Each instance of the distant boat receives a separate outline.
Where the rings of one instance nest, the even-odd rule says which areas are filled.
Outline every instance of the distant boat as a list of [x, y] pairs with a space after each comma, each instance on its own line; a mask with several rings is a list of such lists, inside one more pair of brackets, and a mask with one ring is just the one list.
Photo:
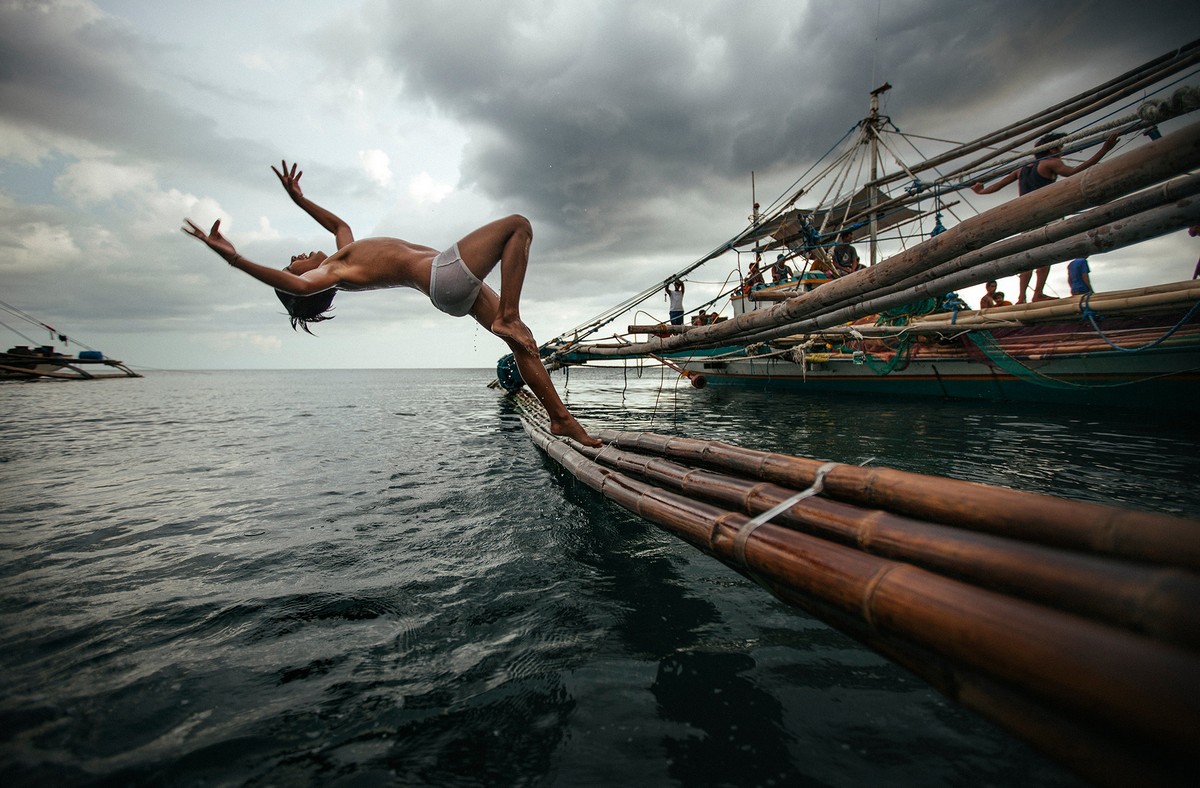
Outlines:
[[[872, 91], [870, 113], [810, 171], [818, 173], [762, 212], [756, 201], [747, 227], [712, 253], [589, 322], [561, 334], [542, 350], [550, 366], [636, 359], [662, 361], [700, 385], [709, 382], [781, 386], [816, 392], [908, 394], [922, 396], [1174, 408], [1191, 407], [1200, 379], [1200, 283], [1183, 282], [979, 310], [970, 309], [954, 291], [1051, 264], [1148, 241], [1198, 222], [1193, 200], [1200, 187], [1200, 123], [1162, 136], [1157, 124], [1196, 110], [1200, 88], [1173, 88], [1180, 73], [1200, 60], [1200, 44], [1194, 43], [1001, 130], [909, 166], [899, 160], [900, 145], [936, 139], [902, 134], [878, 108], [890, 84]], [[1019, 197], [977, 215], [960, 218], [963, 188], [1016, 170], [1050, 147], [1063, 147], [1067, 155], [1094, 146], [1115, 130], [1125, 139], [1145, 135], [1150, 141], [1121, 155], [1110, 155], [1088, 171]], [[664, 285], [730, 252], [739, 258], [726, 281], [735, 283], [703, 308], [726, 317], [696, 325], [634, 324], [613, 343], [587, 339], [661, 291]], [[867, 264], [849, 271], [834, 264], [835, 240], [845, 232], [868, 248]], [[1034, 139], [1084, 117], [1097, 119], [1051, 145], [1031, 146]], [[763, 282], [773, 266], [768, 257], [792, 269], [773, 284]], [[890, 173], [881, 172], [884, 153], [899, 166]], [[743, 275], [742, 255], [757, 263]], [[1157, 88], [1169, 98], [1145, 100]], [[813, 208], [796, 207], [812, 198]]]
[[89, 380], [105, 378], [126, 377], [143, 377], [127, 367], [123, 362], [105, 357], [100, 351], [86, 350], [73, 357], [57, 352], [54, 347], [46, 345], [33, 348], [26, 346], [15, 346], [0, 355], [0, 380], [29, 380], [41, 378], [76, 380]]

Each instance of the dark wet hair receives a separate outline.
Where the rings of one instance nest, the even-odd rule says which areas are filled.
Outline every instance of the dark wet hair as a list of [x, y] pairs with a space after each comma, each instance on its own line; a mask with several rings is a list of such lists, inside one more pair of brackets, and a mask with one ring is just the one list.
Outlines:
[[332, 319], [333, 315], [325, 314], [331, 307], [333, 299], [337, 291], [334, 287], [329, 289], [309, 296], [298, 296], [276, 289], [275, 292], [288, 314], [292, 328], [302, 327], [305, 333], [314, 334], [309, 328], [309, 324]]
[[1053, 132], [1045, 135], [1037, 140], [1034, 147], [1039, 147], [1054, 142], [1067, 136], [1065, 133], [1057, 132]]

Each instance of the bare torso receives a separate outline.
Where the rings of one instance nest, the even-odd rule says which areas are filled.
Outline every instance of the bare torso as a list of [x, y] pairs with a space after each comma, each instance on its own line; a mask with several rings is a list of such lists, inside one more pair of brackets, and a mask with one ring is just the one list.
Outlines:
[[431, 264], [439, 250], [390, 237], [375, 237], [351, 242], [323, 261], [319, 267], [338, 277], [337, 289], [350, 291], [402, 287], [412, 287], [428, 295]]

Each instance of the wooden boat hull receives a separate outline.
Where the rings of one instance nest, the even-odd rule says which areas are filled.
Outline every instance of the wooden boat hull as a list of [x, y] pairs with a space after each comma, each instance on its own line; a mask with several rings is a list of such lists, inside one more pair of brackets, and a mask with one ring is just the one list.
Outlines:
[[[734, 384], [776, 387], [815, 393], [855, 394], [1052, 403], [1179, 410], [1191, 407], [1200, 389], [1200, 328], [1192, 324], [1159, 345], [1134, 352], [1112, 348], [1084, 323], [1057, 325], [974, 333], [987, 341], [972, 342], [966, 333], [949, 341], [916, 344], [900, 360], [878, 342], [864, 342], [857, 353], [844, 346], [837, 352], [801, 352], [795, 348], [789, 354], [748, 357], [745, 348], [733, 346], [670, 356], [672, 362], [693, 375], [703, 375], [708, 384]], [[1172, 326], [1157, 319], [1140, 327], [1138, 337], [1161, 336]], [[1139, 321], [1125, 321], [1120, 327], [1128, 330]]]

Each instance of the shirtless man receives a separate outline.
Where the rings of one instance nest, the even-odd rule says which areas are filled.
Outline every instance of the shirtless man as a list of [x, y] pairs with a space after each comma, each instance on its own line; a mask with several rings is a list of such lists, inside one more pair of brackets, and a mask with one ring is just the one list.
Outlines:
[[[348, 223], [304, 197], [300, 185], [301, 171], [283, 161], [282, 170], [272, 167], [291, 199], [334, 236], [337, 250], [332, 256], [319, 251], [294, 256], [282, 270], [247, 261], [220, 232], [218, 219], [207, 233], [189, 219], [182, 231], [200, 240], [232, 266], [275, 289], [290, 316], [293, 327], [301, 326], [310, 333], [308, 323], [331, 319], [326, 313], [336, 292], [402, 287], [411, 287], [429, 296], [435, 307], [454, 316], [470, 314], [479, 324], [508, 343], [523, 379], [548, 412], [553, 434], [569, 437], [594, 448], [603, 444], [589, 435], [563, 404], [541, 362], [533, 335], [520, 316], [519, 303], [532, 235], [531, 224], [519, 214], [492, 222], [472, 232], [444, 252], [395, 238], [379, 237], [355, 241]], [[482, 280], [500, 263], [501, 285], [499, 296]]]
[[[973, 184], [971, 189], [977, 194], [990, 194], [1017, 180], [1019, 195], [1023, 195], [1051, 184], [1059, 177], [1068, 177], [1096, 165], [1115, 145], [1119, 137], [1115, 132], [1108, 136], [1098, 151], [1085, 161], [1074, 167], [1066, 164], [1061, 158], [1062, 146], [1052, 147], [1040, 154], [1038, 159], [1010, 173], [995, 183], [985, 187], [980, 181]], [[1043, 266], [1036, 269], [1036, 278], [1032, 301], [1051, 300], [1043, 291], [1051, 266]], [[1033, 272], [1026, 271], [1019, 274], [1020, 291], [1017, 304], [1025, 303], [1027, 289]], [[1037, 148], [1067, 136], [1061, 133], [1050, 133], [1037, 140]]]
[[980, 310], [998, 306], [996, 296], [998, 283], [995, 281], [988, 281], [985, 286], [986, 291], [980, 302]]

